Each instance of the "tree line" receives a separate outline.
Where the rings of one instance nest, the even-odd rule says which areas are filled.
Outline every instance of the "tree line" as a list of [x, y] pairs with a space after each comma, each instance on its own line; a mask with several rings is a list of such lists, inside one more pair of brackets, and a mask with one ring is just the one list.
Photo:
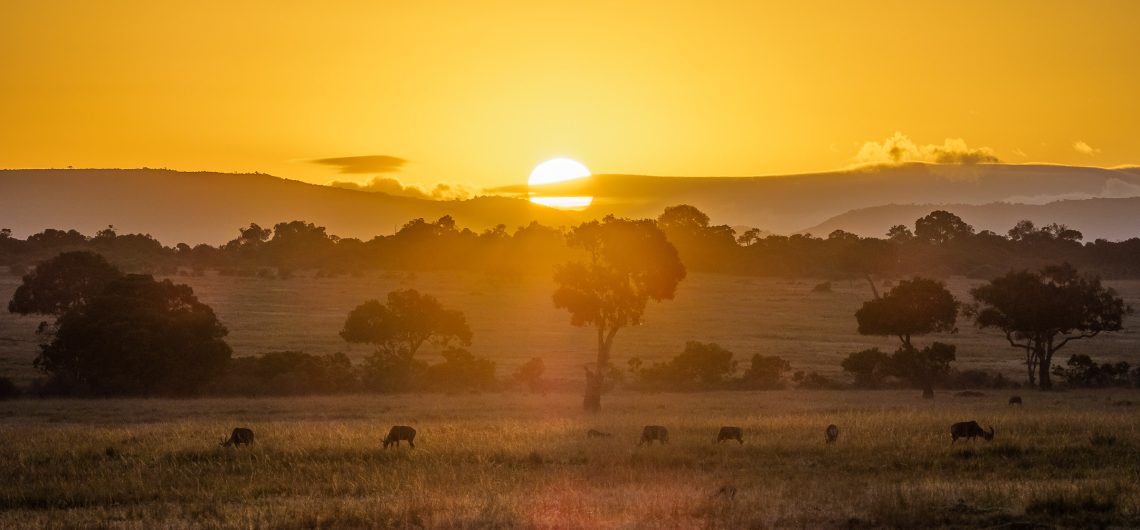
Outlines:
[[[36, 263], [70, 249], [97, 252], [125, 269], [166, 275], [214, 272], [230, 275], [287, 278], [300, 274], [323, 275], [349, 275], [378, 270], [430, 271], [437, 270], [472, 270], [507, 275], [546, 273], [580, 253], [567, 239], [575, 227], [550, 227], [535, 223], [513, 229], [502, 225], [481, 232], [459, 227], [449, 215], [434, 221], [414, 218], [393, 234], [365, 240], [329, 235], [325, 228], [306, 221], [281, 222], [269, 228], [253, 224], [238, 229], [235, 238], [219, 246], [179, 244], [167, 247], [147, 234], [120, 234], [111, 226], [90, 237], [75, 230], [48, 229], [19, 240], [7, 229], [0, 230], [0, 264], [20, 276]], [[1011, 269], [1034, 269], [1066, 261], [1081, 270], [1112, 278], [1140, 278], [1140, 237], [1117, 242], [1102, 240], [1084, 242], [1080, 232], [1059, 224], [1040, 226], [1022, 220], [1003, 234], [976, 230], [953, 213], [939, 210], [916, 220], [913, 226], [895, 225], [881, 237], [861, 237], [838, 229], [822, 237], [809, 234], [766, 235], [756, 228], [738, 230], [725, 225], [712, 225], [708, 216], [692, 205], [669, 206], [654, 220], [689, 271], [750, 275], [836, 279], [865, 278], [869, 275], [901, 277], [917, 274], [940, 276], [958, 275], [987, 279]]]
[[[357, 368], [342, 355], [317, 357], [298, 352], [284, 352], [250, 360], [234, 360], [224, 338], [227, 333], [210, 308], [198, 301], [189, 287], [143, 274], [126, 274], [98, 253], [70, 250], [42, 262], [24, 276], [9, 305], [10, 312], [53, 316], [55, 322], [41, 322], [40, 331], [48, 338], [34, 364], [50, 376], [45, 387], [56, 392], [101, 395], [190, 395], [221, 379], [238, 389], [264, 385], [264, 379], [287, 375], [304, 388], [357, 388], [384, 392], [494, 387], [495, 365], [468, 352], [472, 334], [463, 313], [443, 307], [434, 297], [411, 289], [389, 292], [386, 300], [366, 300], [348, 314], [339, 336], [347, 342], [373, 345], [375, 351]], [[972, 318], [978, 327], [999, 329], [1010, 346], [1024, 353], [1028, 383], [1049, 390], [1055, 373], [1071, 383], [1128, 381], [1132, 373], [1126, 365], [1097, 364], [1090, 359], [1071, 357], [1068, 369], [1053, 366], [1055, 354], [1070, 342], [1120, 330], [1132, 309], [1096, 275], [1081, 274], [1070, 263], [1005, 273], [972, 290], [973, 304], [958, 302], [940, 281], [918, 276], [902, 281], [881, 296], [872, 277], [883, 269], [883, 243], [868, 246], [876, 252], [852, 252], [848, 262], [868, 279], [873, 296], [854, 314], [860, 334], [898, 337], [899, 349], [890, 356], [875, 349], [852, 353], [841, 363], [859, 385], [876, 386], [889, 376], [923, 388], [925, 398], [950, 375], [956, 347], [937, 341], [920, 348], [913, 339], [933, 333], [953, 333], [960, 313]], [[553, 305], [569, 312], [571, 325], [595, 328], [597, 340], [597, 361], [585, 365], [584, 409], [600, 411], [603, 392], [625, 379], [610, 357], [619, 330], [639, 324], [648, 303], [671, 300], [688, 271], [667, 232], [672, 225], [661, 220], [607, 218], [578, 225], [563, 235], [572, 257], [554, 267]], [[732, 353], [714, 344], [690, 342], [682, 353], [668, 362], [645, 366], [636, 358], [628, 362], [640, 388], [706, 388], [730, 383], [735, 388], [776, 388], [791, 367], [784, 359], [755, 355], [743, 376], [736, 380]], [[935, 212], [917, 221], [915, 232], [945, 243], [967, 236], [968, 228], [951, 214]], [[541, 360], [522, 367], [515, 378], [533, 388], [540, 386]], [[430, 366], [415, 357], [426, 345], [435, 349], [445, 361]], [[799, 373], [794, 378], [802, 387], [827, 386], [825, 377]], [[906, 227], [896, 227], [896, 237], [906, 236]], [[268, 240], [264, 232], [252, 239]]]

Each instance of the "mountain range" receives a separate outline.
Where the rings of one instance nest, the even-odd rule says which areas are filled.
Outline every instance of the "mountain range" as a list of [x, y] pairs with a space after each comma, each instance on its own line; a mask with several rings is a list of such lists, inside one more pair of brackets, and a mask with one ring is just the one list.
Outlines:
[[[775, 234], [808, 233], [824, 236], [835, 228], [870, 236], [881, 236], [894, 224], [913, 225], [914, 220], [937, 208], [951, 210], [976, 227], [1003, 233], [1023, 218], [1039, 224], [1058, 222], [1082, 231], [1087, 240], [1102, 238], [1116, 240], [1140, 236], [1140, 170], [1046, 165], [977, 164], [963, 165], [904, 164], [808, 174], [761, 177], [671, 177], [609, 174], [540, 186], [510, 186], [486, 190], [487, 195], [465, 200], [441, 201], [317, 185], [260, 174], [234, 174], [146, 169], [40, 169], [0, 170], [0, 225], [20, 238], [47, 228], [75, 228], [88, 235], [111, 224], [121, 233], [149, 233], [167, 245], [179, 242], [217, 244], [236, 237], [240, 228], [254, 222], [266, 227], [282, 221], [305, 220], [327, 227], [329, 234], [365, 239], [393, 232], [409, 220], [451, 215], [460, 226], [481, 230], [503, 223], [510, 229], [536, 221], [549, 226], [565, 226], [611, 213], [626, 217], [656, 217], [669, 205], [690, 204], [707, 213], [715, 224], [756, 227]], [[530, 192], [549, 196], [591, 195], [595, 201], [583, 212], [562, 211], [535, 205], [525, 199]]]

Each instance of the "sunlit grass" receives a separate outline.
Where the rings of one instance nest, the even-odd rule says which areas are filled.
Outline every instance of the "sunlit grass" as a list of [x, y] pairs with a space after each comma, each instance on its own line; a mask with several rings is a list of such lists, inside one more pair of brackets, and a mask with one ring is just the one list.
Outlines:
[[[1140, 507], [1140, 437], [1133, 408], [1112, 405], [1123, 397], [1137, 402], [1137, 392], [1028, 395], [1025, 409], [1008, 407], [1000, 394], [967, 400], [943, 396], [933, 402], [918, 399], [915, 392], [793, 392], [633, 395], [609, 395], [603, 415], [583, 416], [577, 394], [226, 400], [21, 401], [8, 404], [3, 417], [0, 496], [0, 527], [83, 526], [109, 520], [126, 527], [509, 527], [630, 528], [683, 527], [898, 527], [996, 524], [1007, 521], [1062, 520], [1077, 528], [1104, 520], [1136, 525]], [[949, 442], [948, 424], [968, 418], [997, 427], [995, 442]], [[419, 431], [416, 449], [382, 450], [379, 442], [391, 424], [413, 424]], [[219, 438], [238, 425], [254, 428], [258, 440], [251, 449], [218, 448]], [[671, 430], [669, 445], [637, 448], [636, 441], [643, 424], [663, 424]], [[716, 430], [724, 424], [744, 427], [746, 444], [714, 444]], [[823, 443], [823, 428], [831, 422], [841, 426], [838, 444]], [[615, 433], [611, 440], [586, 440], [589, 427]], [[738, 488], [733, 500], [715, 494], [725, 483]]]

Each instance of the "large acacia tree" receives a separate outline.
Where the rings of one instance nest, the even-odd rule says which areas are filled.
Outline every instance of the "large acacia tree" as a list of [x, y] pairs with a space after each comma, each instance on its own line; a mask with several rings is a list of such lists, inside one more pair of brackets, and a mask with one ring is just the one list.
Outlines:
[[188, 395], [221, 373], [230, 359], [231, 350], [224, 340], [227, 330], [218, 320], [211, 308], [197, 299], [189, 286], [176, 284], [168, 280], [157, 281], [148, 275], [129, 274], [111, 281], [99, 292], [82, 304], [65, 311], [59, 318], [52, 342], [44, 346], [34, 365], [52, 375], [52, 382], [58, 390], [99, 395]]
[[1045, 267], [1039, 272], [1024, 271], [1008, 273], [972, 290], [971, 294], [977, 303], [975, 322], [980, 328], [996, 328], [1002, 331], [1010, 345], [1024, 351], [1029, 383], [1038, 385], [1043, 390], [1051, 389], [1050, 368], [1055, 353], [1072, 341], [1094, 337], [1102, 332], [1118, 331], [1122, 328], [1124, 318], [1133, 311], [1114, 290], [1103, 286], [1099, 277], [1081, 276], [1072, 265], [1067, 264]]
[[687, 274], [676, 249], [652, 220], [633, 220], [616, 218], [611, 215], [602, 220], [584, 223], [574, 228], [568, 236], [569, 245], [584, 250], [584, 259], [564, 263], [556, 268], [554, 277], [557, 287], [553, 295], [554, 306], [570, 311], [572, 325], [595, 327], [597, 340], [597, 357], [594, 371], [587, 370], [587, 381], [584, 399], [584, 409], [595, 412], [601, 410], [601, 396], [615, 336], [620, 329], [640, 323], [649, 300], [659, 301], [673, 298], [677, 285]]
[[414, 356], [426, 343], [431, 343], [445, 351], [454, 341], [466, 346], [471, 344], [472, 333], [462, 311], [445, 309], [436, 298], [413, 289], [388, 292], [386, 304], [374, 299], [366, 301], [350, 311], [340, 335], [348, 343], [366, 343], [376, 347], [376, 351], [367, 361], [370, 370], [377, 380], [377, 384], [387, 390], [398, 390], [407, 386], [413, 367]]
[[929, 347], [917, 349], [912, 342], [912, 336], [940, 332], [954, 332], [959, 307], [959, 303], [941, 282], [926, 278], [916, 277], [910, 280], [904, 280], [882, 296], [866, 302], [856, 313], [859, 333], [864, 335], [895, 336], [900, 340], [901, 348], [892, 358], [893, 374], [918, 383], [923, 387], [925, 397], [933, 397], [933, 381], [948, 370], [949, 364], [954, 358], [953, 347], [937, 343]]

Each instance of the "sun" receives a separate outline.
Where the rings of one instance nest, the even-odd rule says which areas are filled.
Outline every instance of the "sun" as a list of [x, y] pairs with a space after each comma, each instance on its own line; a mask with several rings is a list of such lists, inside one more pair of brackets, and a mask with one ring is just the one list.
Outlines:
[[[533, 169], [528, 180], [528, 185], [533, 186], [574, 180], [588, 177], [592, 175], [588, 168], [580, 162], [567, 158], [555, 158], [541, 163]], [[580, 210], [584, 209], [592, 203], [592, 197], [586, 196], [541, 196], [531, 192], [529, 199], [532, 203], [561, 209]]]
[[538, 185], [564, 181], [587, 177], [591, 176], [591, 173], [587, 167], [579, 162], [568, 158], [555, 158], [541, 163], [533, 169], [528, 180], [528, 185]]

